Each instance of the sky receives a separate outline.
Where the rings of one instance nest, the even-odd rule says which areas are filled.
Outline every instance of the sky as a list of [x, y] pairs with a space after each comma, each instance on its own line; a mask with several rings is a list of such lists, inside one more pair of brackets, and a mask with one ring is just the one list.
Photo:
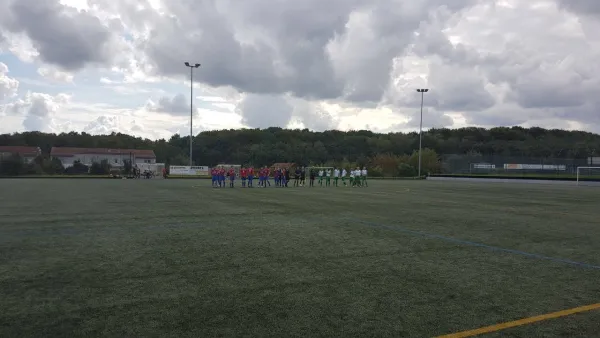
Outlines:
[[[121, 132], [152, 139], [167, 138], [176, 133], [189, 135], [191, 102], [194, 133], [214, 129], [282, 127], [307, 128], [315, 131], [365, 129], [377, 132], [403, 132], [419, 130], [421, 97], [416, 88], [429, 88], [424, 96], [423, 128], [446, 127], [534, 126], [600, 132], [600, 7], [599, 0], [160, 0], [0, 0], [0, 134], [27, 131], [107, 133]], [[183, 63], [202, 64], [193, 72], [193, 95], [190, 95], [190, 69]]]

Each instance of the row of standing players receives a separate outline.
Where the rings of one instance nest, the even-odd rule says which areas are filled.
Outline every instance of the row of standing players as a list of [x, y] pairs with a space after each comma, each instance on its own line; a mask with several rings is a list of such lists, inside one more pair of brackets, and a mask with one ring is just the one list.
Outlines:
[[[314, 188], [314, 182], [317, 177], [319, 186], [332, 186], [332, 178], [334, 187], [338, 187], [340, 178], [343, 186], [358, 187], [368, 187], [367, 178], [367, 171], [366, 167], [361, 168], [357, 167], [350, 170], [334, 168], [333, 170], [314, 169], [309, 171], [309, 186]], [[271, 186], [270, 177], [271, 170], [266, 166], [257, 170], [251, 167], [249, 168], [241, 168], [240, 173], [242, 183], [242, 187], [254, 187], [254, 180], [258, 178], [258, 187], [264, 187]], [[235, 187], [236, 172], [234, 168], [227, 169], [223, 168], [214, 168], [211, 170], [212, 182], [212, 187], [226, 187], [226, 178], [229, 178], [229, 188]], [[278, 168], [273, 172], [274, 184], [277, 187], [287, 187], [290, 180], [290, 170], [283, 168]], [[306, 185], [306, 168], [298, 168], [293, 173], [294, 187]]]

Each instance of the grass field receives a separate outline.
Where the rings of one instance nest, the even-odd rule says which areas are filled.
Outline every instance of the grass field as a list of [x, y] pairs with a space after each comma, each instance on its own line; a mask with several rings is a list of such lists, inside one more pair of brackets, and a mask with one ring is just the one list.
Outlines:
[[[456, 183], [423, 181], [372, 181], [369, 188], [210, 189], [206, 180], [84, 180], [0, 179], [0, 337], [57, 337], [98, 336], [139, 337], [171, 336], [176, 337], [331, 337], [433, 337], [600, 302], [600, 188], [517, 184]], [[490, 337], [597, 337], [600, 309], [507, 329], [486, 335]]]
[[[576, 174], [567, 174], [551, 173], [547, 174], [531, 173], [461, 173], [455, 174], [434, 174], [431, 176], [452, 177], [466, 177], [489, 178], [503, 178], [526, 179], [553, 180], [567, 180], [574, 181], [578, 178]], [[579, 180], [584, 181], [600, 181], [600, 170], [598, 170], [597, 174], [591, 173], [587, 173], [579, 175]]]

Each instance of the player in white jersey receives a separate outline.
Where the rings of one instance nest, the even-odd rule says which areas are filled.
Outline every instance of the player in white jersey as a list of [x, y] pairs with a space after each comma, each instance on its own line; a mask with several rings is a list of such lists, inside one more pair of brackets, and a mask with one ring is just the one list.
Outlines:
[[346, 178], [348, 174], [346, 169], [344, 168], [342, 171], [341, 176], [342, 182], [344, 186], [348, 185], [346, 183]]
[[330, 186], [331, 184], [331, 178], [332, 172], [329, 168], [325, 173], [326, 177], [326, 186]]
[[361, 178], [362, 184], [363, 186], [368, 187], [367, 178], [367, 172], [368, 174], [366, 167], [363, 167], [363, 168], [361, 172]]
[[322, 168], [321, 170], [319, 170], [318, 175], [319, 179], [318, 177], [318, 182], [321, 187], [323, 183], [324, 170], [323, 172]]
[[350, 172], [350, 186], [354, 187], [355, 185], [355, 174], [356, 174], [355, 170], [351, 169]]
[[361, 185], [361, 172], [359, 168], [358, 167], [354, 170], [355, 174], [355, 186], [360, 187]]
[[334, 169], [333, 173], [334, 179], [334, 186], [336, 187], [338, 186], [338, 182], [340, 174], [340, 173], [339, 169], [335, 168]]

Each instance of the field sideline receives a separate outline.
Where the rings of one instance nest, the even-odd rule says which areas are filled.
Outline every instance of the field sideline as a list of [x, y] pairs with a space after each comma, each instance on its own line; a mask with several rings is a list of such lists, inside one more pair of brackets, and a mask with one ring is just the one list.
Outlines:
[[[201, 337], [228, 336], [316, 337], [323, 336], [433, 337], [600, 303], [600, 235], [599, 188], [556, 185], [499, 184], [429, 181], [370, 181], [370, 188], [211, 189], [207, 180], [94, 180], [2, 179], [0, 189], [0, 337], [153, 336]], [[593, 310], [491, 332], [485, 337], [589, 337], [597, 335], [600, 310]]]

